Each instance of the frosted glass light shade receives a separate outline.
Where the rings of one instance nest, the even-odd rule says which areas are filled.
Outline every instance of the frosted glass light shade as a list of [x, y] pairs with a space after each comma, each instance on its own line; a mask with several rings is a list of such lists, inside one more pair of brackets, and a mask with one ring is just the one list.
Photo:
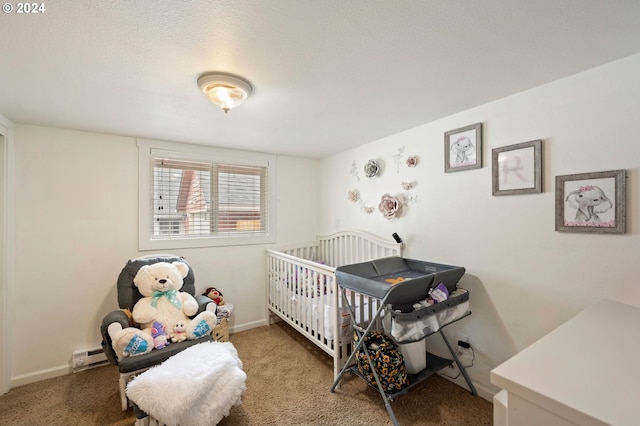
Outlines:
[[212, 73], [202, 75], [198, 80], [198, 84], [201, 89], [210, 100], [221, 108], [226, 114], [229, 110], [238, 106], [246, 100], [250, 95], [252, 91], [252, 87], [249, 82], [239, 77], [221, 73]]

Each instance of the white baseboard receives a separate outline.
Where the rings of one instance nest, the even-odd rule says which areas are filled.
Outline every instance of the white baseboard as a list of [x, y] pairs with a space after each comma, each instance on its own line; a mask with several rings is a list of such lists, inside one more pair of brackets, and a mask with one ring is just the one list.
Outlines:
[[70, 365], [64, 365], [62, 366], [54, 367], [26, 374], [16, 376], [11, 378], [11, 388], [13, 388], [40, 381], [60, 376], [66, 375], [72, 373], [72, 369]]
[[474, 385], [479, 396], [486, 400], [490, 402], [493, 402], [493, 398], [495, 394], [495, 392], [491, 389], [487, 387], [482, 384], [478, 384], [474, 383]]
[[[64, 365], [62, 366], [54, 367], [47, 369], [41, 370], [26, 374], [16, 376], [11, 378], [10, 384], [10, 388], [14, 388], [20, 386], [64, 375], [70, 374], [74, 371], [70, 365]], [[255, 321], [230, 327], [230, 333], [238, 332], [255, 328], [268, 325], [266, 319]]]
[[247, 330], [259, 327], [268, 325], [267, 320], [263, 319], [261, 320], [260, 320], [248, 323], [237, 325], [230, 327], [230, 333], [233, 333]]
[[[495, 394], [500, 391], [496, 391], [482, 383], [478, 383], [477, 380], [472, 380], [473, 384], [476, 389], [477, 395], [482, 398], [490, 402], [493, 402], [493, 398]], [[468, 386], [466, 382], [462, 376], [455, 379], [453, 379], [443, 374], [438, 374], [442, 377], [464, 388], [469, 390]]]

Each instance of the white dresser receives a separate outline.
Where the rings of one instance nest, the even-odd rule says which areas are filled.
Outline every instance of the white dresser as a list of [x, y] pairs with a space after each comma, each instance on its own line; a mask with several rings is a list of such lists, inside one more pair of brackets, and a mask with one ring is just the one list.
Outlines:
[[603, 300], [579, 314], [496, 368], [491, 373], [491, 382], [504, 390], [494, 397], [494, 425], [526, 426], [603, 425], [640, 425], [640, 308], [609, 300]]

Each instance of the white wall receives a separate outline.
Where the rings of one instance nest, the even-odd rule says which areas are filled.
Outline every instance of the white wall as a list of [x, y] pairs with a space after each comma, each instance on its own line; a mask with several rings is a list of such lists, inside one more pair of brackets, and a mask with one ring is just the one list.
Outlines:
[[[470, 290], [472, 315], [447, 329], [449, 337], [459, 333], [469, 336], [476, 353], [475, 366], [468, 371], [482, 396], [488, 397], [497, 390], [488, 382], [490, 370], [590, 305], [605, 297], [640, 306], [640, 233], [639, 190], [640, 145], [637, 135], [638, 112], [640, 108], [640, 54], [565, 79], [432, 122], [325, 159], [321, 162], [322, 202], [321, 232], [333, 232], [339, 227], [365, 229], [387, 237], [397, 231], [406, 243], [405, 257], [463, 266], [468, 270], [460, 285]], [[614, 170], [627, 169], [627, 231], [626, 235], [559, 233], [554, 231], [555, 175]], [[492, 197], [491, 149], [543, 138], [543, 194]], [[484, 126], [484, 166], [480, 169], [445, 174], [443, 132], [481, 121]], [[408, 205], [400, 219], [386, 220], [377, 211], [380, 196], [387, 192], [399, 194], [401, 181], [415, 181], [417, 186], [411, 191], [419, 200]], [[368, 159], [380, 159], [385, 165], [384, 174], [370, 180], [364, 177], [362, 167]], [[371, 216], [362, 212], [359, 205], [346, 200], [349, 189], [358, 189], [365, 203], [377, 209]], [[432, 335], [426, 344], [437, 353], [444, 352], [440, 338]], [[419, 155], [419, 166], [410, 170], [404, 163], [407, 155]], [[393, 157], [404, 146], [401, 166], [398, 173]], [[353, 161], [357, 164], [360, 182], [350, 174]], [[558, 357], [580, 356], [576, 354], [557, 353]], [[594, 336], [593, 344], [598, 345], [598, 336]]]
[[[11, 350], [13, 361], [11, 385], [15, 386], [68, 372], [70, 359], [74, 350], [96, 347], [100, 342], [99, 328], [104, 314], [117, 308], [115, 288], [116, 278], [127, 260], [138, 256], [138, 152], [134, 138], [24, 125], [15, 125], [15, 278], [12, 284], [13, 304]], [[234, 304], [235, 310], [231, 323], [232, 331], [264, 324], [266, 318], [265, 285], [265, 245], [179, 250], [195, 270], [198, 292], [213, 285], [223, 291], [226, 301]], [[277, 245], [314, 240], [320, 212], [316, 202], [318, 161], [278, 156], [277, 177]]]
[[[604, 296], [640, 306], [639, 168], [640, 148], [634, 129], [640, 105], [640, 55], [623, 60], [406, 131], [317, 162], [289, 157], [278, 157], [278, 245], [312, 241], [316, 234], [355, 227], [386, 236], [397, 231], [406, 241], [406, 257], [465, 266], [468, 272], [460, 284], [471, 291], [472, 316], [450, 327], [449, 334], [462, 333], [469, 336], [478, 356], [470, 374], [484, 397], [496, 390], [489, 384], [489, 370]], [[14, 222], [13, 279], [10, 285], [12, 381], [13, 386], [68, 372], [72, 351], [99, 345], [99, 325], [104, 313], [117, 308], [114, 281], [126, 260], [139, 255], [137, 243], [137, 146], [133, 138], [16, 124], [14, 132]], [[554, 176], [614, 169], [627, 169], [627, 235], [566, 234], [554, 232]], [[199, 290], [215, 284], [236, 307], [232, 325], [236, 330], [262, 324], [265, 318], [264, 273], [264, 245], [181, 250], [195, 270]], [[543, 194], [491, 197], [491, 149], [539, 138], [544, 139], [544, 190]], [[485, 124], [484, 168], [476, 170], [444, 174], [443, 132], [480, 121]], [[357, 188], [368, 205], [376, 206], [383, 192], [399, 193], [401, 181], [414, 181], [417, 201], [407, 206], [402, 218], [388, 221], [375, 212], [369, 216], [347, 200], [347, 190]], [[370, 158], [384, 159], [385, 171], [378, 179], [366, 180], [361, 167]], [[404, 159], [414, 153], [421, 159], [415, 170], [404, 167]], [[405, 147], [399, 174], [392, 156]], [[356, 181], [349, 172], [355, 159], [362, 181]], [[429, 347], [441, 353], [442, 345], [431, 336]]]
[[[8, 301], [11, 297], [9, 284], [12, 280], [13, 269], [11, 260], [13, 244], [13, 231], [12, 227], [13, 215], [13, 204], [12, 169], [13, 165], [11, 159], [13, 155], [13, 123], [0, 114], [0, 219], [0, 322], [0, 341], [8, 342], [11, 331], [9, 320], [13, 308]], [[3, 344], [0, 348], [0, 395], [8, 392], [10, 388], [10, 364], [11, 354], [7, 344]]]

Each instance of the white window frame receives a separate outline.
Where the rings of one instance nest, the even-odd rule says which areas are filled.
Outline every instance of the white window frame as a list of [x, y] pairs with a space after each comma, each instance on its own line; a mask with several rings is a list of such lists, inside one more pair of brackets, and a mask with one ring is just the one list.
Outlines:
[[[201, 145], [143, 139], [137, 139], [139, 163], [139, 251], [151, 250], [193, 248], [257, 244], [267, 244], [275, 242], [276, 206], [276, 156], [268, 154], [217, 148]], [[238, 234], [230, 236], [213, 236], [173, 239], [162, 239], [152, 238], [153, 212], [153, 176], [152, 159], [159, 151], [169, 157], [179, 159], [203, 160], [236, 165], [268, 167], [268, 217], [265, 233], [261, 235], [250, 234], [246, 235]]]

